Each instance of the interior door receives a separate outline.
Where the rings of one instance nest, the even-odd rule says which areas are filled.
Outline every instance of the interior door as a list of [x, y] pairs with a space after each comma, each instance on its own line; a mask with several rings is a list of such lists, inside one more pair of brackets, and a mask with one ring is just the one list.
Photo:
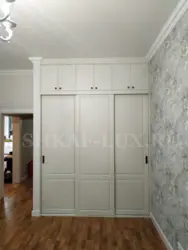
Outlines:
[[75, 145], [74, 141], [75, 127], [75, 96], [42, 96], [42, 153], [43, 157], [42, 172], [42, 212], [45, 214], [75, 214]]
[[115, 191], [116, 197], [115, 206], [117, 215], [147, 215], [149, 211], [148, 210], [148, 166], [145, 162], [145, 157], [148, 156], [148, 100], [147, 96], [135, 95], [117, 95], [115, 98]]
[[78, 214], [85, 215], [110, 215], [114, 214], [114, 140], [114, 131], [113, 126], [114, 122], [113, 111], [113, 96], [105, 95], [81, 95], [77, 97], [77, 121], [76, 130], [77, 140], [76, 144], [77, 152], [76, 162], [77, 176], [77, 208]]

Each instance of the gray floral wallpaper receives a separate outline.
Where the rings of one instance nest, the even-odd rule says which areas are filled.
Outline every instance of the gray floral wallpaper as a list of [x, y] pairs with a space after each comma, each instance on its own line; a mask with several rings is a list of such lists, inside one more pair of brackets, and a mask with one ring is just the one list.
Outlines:
[[178, 249], [177, 244], [179, 241], [184, 249], [188, 250], [188, 10], [165, 41], [151, 61], [149, 67], [151, 86], [151, 152], [152, 159], [151, 174], [151, 211], [174, 249]]

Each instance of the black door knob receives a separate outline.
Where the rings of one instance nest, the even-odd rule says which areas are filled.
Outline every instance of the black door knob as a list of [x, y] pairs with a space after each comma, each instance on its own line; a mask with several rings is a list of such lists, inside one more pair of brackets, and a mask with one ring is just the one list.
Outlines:
[[93, 89], [93, 87], [90, 88]]
[[98, 89], [98, 87], [95, 87], [95, 89]]

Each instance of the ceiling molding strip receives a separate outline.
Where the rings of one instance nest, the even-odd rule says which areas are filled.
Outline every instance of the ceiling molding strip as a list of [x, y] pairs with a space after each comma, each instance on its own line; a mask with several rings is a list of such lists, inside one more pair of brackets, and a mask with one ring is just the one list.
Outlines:
[[167, 21], [162, 29], [154, 43], [146, 56], [146, 60], [149, 61], [150, 61], [162, 44], [165, 40], [176, 25], [178, 22], [182, 17], [188, 8], [188, 0], [180, 0], [175, 9], [168, 20]]
[[18, 75], [16, 76], [25, 75], [32, 75], [32, 70], [0, 70], [0, 76], [4, 75], [5, 76], [11, 76], [11, 75], [15, 76]]

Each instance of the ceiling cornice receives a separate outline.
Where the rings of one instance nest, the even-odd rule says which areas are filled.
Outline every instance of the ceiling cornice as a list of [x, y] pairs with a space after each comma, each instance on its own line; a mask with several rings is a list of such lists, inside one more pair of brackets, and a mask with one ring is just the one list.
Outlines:
[[146, 56], [146, 60], [149, 61], [150, 61], [162, 44], [179, 21], [182, 17], [188, 8], [188, 0], [180, 0], [175, 9], [163, 27], [157, 38]]
[[26, 75], [32, 75], [32, 72], [34, 71], [30, 70], [0, 70], [0, 76], [5, 75], [5, 76], [10, 75], [8, 76], [12, 75], [15, 76], [18, 75], [16, 76], [23, 75], [21, 76]]

